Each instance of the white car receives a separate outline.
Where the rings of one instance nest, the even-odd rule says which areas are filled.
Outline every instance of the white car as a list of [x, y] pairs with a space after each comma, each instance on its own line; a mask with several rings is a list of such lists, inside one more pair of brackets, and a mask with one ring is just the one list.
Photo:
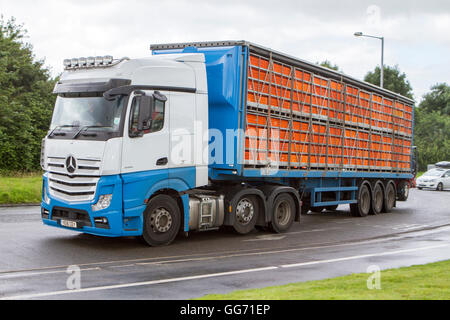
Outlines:
[[418, 189], [420, 190], [423, 188], [431, 188], [436, 190], [441, 191], [445, 189], [450, 189], [450, 170], [442, 168], [434, 168], [424, 173], [423, 175], [416, 179], [416, 184]]

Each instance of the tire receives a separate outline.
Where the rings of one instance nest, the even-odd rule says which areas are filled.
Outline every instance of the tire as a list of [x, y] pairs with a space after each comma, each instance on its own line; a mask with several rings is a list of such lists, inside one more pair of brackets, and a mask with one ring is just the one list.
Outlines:
[[388, 183], [386, 186], [385, 192], [385, 196], [383, 208], [382, 212], [387, 213], [391, 212], [393, 207], [395, 206], [396, 195], [395, 190], [393, 183]]
[[162, 246], [170, 244], [178, 234], [181, 222], [180, 210], [175, 199], [167, 195], [158, 195], [149, 202], [145, 211], [144, 212], [143, 240], [150, 246]]
[[317, 207], [312, 207], [309, 209], [313, 212], [317, 213], [321, 213], [325, 208], [324, 206], [321, 206]]
[[377, 182], [374, 187], [372, 194], [371, 210], [370, 211], [371, 214], [376, 215], [382, 212], [383, 207], [384, 203], [384, 194], [381, 182]]
[[326, 206], [325, 209], [327, 211], [335, 211], [337, 209], [338, 205], [334, 205], [332, 206]]
[[441, 183], [440, 182], [437, 186], [436, 190], [439, 191], [443, 191], [443, 184]]
[[247, 234], [251, 232], [255, 227], [258, 218], [259, 208], [259, 204], [257, 199], [255, 196], [247, 195], [243, 195], [239, 200], [236, 205], [234, 215], [234, 221], [233, 228], [237, 233], [242, 234]]
[[274, 232], [279, 233], [285, 232], [290, 229], [293, 223], [295, 216], [296, 208], [295, 203], [292, 197], [285, 193], [277, 196], [274, 202], [272, 212], [271, 221], [269, 225], [271, 230]]
[[354, 204], [350, 204], [350, 210], [352, 215], [356, 217], [364, 217], [368, 215], [370, 211], [371, 207], [371, 194], [367, 184], [362, 184], [359, 188], [358, 192], [358, 196], [357, 198], [358, 202]]
[[409, 183], [405, 181], [402, 181], [398, 186], [397, 200], [401, 201], [405, 201], [408, 199], [410, 186], [409, 187]]
[[422, 190], [424, 188], [420, 187], [417, 187], [418, 190]]

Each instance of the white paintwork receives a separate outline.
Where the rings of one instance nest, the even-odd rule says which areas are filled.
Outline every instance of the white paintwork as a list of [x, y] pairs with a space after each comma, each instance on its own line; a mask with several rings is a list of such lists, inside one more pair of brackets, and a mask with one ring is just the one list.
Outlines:
[[121, 137], [119, 138], [115, 138], [111, 139], [106, 142], [103, 160], [103, 164], [102, 168], [101, 175], [115, 175], [121, 173], [122, 153], [122, 148], [123, 138]]
[[[100, 68], [90, 68], [65, 71], [61, 77], [61, 82], [84, 82], [87, 78], [91, 81], [101, 82], [113, 78], [131, 79], [133, 85], [150, 85], [169, 86], [193, 88], [206, 92], [206, 70], [204, 66], [204, 54], [188, 53], [186, 54], [160, 55], [152, 56], [145, 58], [126, 60], [112, 67]], [[198, 81], [201, 86], [197, 88]], [[196, 71], [202, 74], [196, 75]], [[200, 81], [200, 77], [205, 79]], [[204, 70], [202, 73], [202, 65]], [[197, 66], [194, 69], [193, 65]]]
[[[86, 82], [104, 82], [112, 78], [131, 79], [131, 85], [141, 85], [188, 88], [195, 88], [197, 93], [159, 91], [168, 97], [165, 108], [165, 119], [163, 129], [157, 132], [146, 134], [142, 137], [130, 138], [128, 132], [130, 109], [133, 95], [129, 98], [124, 125], [124, 137], [101, 141], [46, 139], [45, 156], [59, 157], [66, 159], [70, 154], [77, 159], [86, 159], [99, 160], [100, 170], [95, 174], [102, 175], [108, 175], [174, 168], [191, 167], [196, 166], [196, 186], [205, 186], [208, 182], [208, 165], [204, 153], [208, 151], [208, 104], [206, 71], [204, 54], [196, 53], [156, 55], [140, 59], [125, 60], [111, 67], [70, 70], [63, 73], [60, 80], [67, 83]], [[176, 160], [173, 156], [172, 147], [181, 142], [185, 151]], [[156, 166], [156, 160], [166, 157], [170, 160], [165, 166]], [[66, 167], [60, 169], [68, 174]], [[154, 91], [146, 91], [150, 96]], [[59, 194], [59, 198], [69, 199]]]
[[[169, 118], [170, 100], [167, 101], [165, 107], [164, 124], [161, 131], [145, 134], [141, 137], [130, 137], [128, 133], [129, 131], [130, 108], [134, 95], [133, 93], [129, 100], [125, 122], [122, 151], [122, 165], [121, 172], [126, 173], [139, 172], [153, 170], [168, 169], [169, 165], [157, 166], [156, 164], [157, 160], [163, 158], [168, 157], [169, 153], [169, 137], [170, 133], [169, 128]], [[144, 91], [148, 95], [153, 94], [153, 91]], [[169, 96], [168, 92], [161, 91], [161, 94]]]

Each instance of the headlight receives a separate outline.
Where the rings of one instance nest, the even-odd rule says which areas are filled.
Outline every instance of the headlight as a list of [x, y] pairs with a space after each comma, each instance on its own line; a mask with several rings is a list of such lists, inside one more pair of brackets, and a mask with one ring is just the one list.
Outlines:
[[43, 189], [44, 201], [48, 206], [50, 203], [50, 198], [48, 197], [45, 185], [44, 185]]
[[103, 210], [109, 207], [111, 203], [112, 198], [112, 194], [107, 194], [109, 195], [101, 195], [99, 198], [98, 202], [94, 205], [90, 206], [92, 207], [92, 211], [98, 211]]

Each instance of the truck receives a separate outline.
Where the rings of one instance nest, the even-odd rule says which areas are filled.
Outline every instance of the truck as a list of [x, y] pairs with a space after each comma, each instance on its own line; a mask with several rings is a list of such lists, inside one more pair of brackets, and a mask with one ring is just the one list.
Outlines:
[[248, 234], [258, 227], [270, 228], [275, 233], [285, 232], [310, 211], [336, 210], [338, 205], [348, 204], [352, 215], [358, 217], [392, 211], [398, 201], [406, 201], [413, 172], [414, 100], [338, 72], [247, 41], [217, 41], [211, 42], [160, 44], [150, 45], [151, 55], [141, 59], [115, 59], [111, 56], [64, 59], [65, 70], [53, 91], [57, 96], [49, 132], [42, 142], [41, 165], [44, 169], [41, 214], [45, 225], [108, 237], [137, 236], [151, 246], [168, 245], [181, 233], [215, 230], [225, 225], [241, 234]]

